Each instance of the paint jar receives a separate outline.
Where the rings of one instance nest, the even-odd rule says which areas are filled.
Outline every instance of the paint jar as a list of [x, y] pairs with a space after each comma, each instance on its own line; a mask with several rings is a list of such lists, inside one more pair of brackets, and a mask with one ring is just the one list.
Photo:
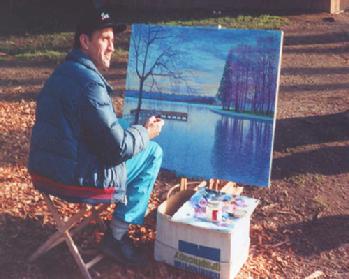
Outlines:
[[206, 209], [206, 215], [208, 220], [214, 222], [221, 222], [222, 220], [222, 202], [217, 200], [209, 200]]

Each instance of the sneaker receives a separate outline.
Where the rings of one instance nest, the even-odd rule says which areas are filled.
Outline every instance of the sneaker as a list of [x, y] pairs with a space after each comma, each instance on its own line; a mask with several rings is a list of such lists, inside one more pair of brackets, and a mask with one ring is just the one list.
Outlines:
[[129, 238], [127, 233], [123, 236], [121, 240], [118, 240], [113, 237], [110, 228], [105, 233], [105, 234], [101, 242], [100, 248], [103, 253], [118, 262], [124, 264], [131, 266], [143, 266], [147, 263], [146, 258], [141, 251], [134, 246], [133, 241]]

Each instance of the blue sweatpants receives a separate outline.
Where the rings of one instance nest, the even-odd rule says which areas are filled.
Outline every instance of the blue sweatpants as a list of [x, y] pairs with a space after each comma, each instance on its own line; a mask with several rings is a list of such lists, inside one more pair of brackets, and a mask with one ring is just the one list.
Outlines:
[[127, 177], [127, 204], [118, 204], [116, 209], [113, 214], [113, 218], [132, 224], [142, 224], [144, 220], [144, 216], [146, 212], [151, 193], [162, 162], [162, 155], [163, 153], [161, 147], [156, 142], [150, 141], [146, 149], [141, 152], [130, 159], [126, 161]]

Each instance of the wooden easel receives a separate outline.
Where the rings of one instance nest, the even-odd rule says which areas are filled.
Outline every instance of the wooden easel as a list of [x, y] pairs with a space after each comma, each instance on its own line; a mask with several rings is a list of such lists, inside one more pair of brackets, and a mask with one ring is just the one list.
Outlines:
[[[205, 186], [207, 185], [209, 189], [210, 189], [223, 192], [234, 195], [240, 195], [243, 191], [243, 187], [237, 186], [238, 185], [234, 182], [227, 182], [226, 184], [222, 185], [221, 181], [218, 179], [210, 179], [206, 181], [205, 180], [201, 181], [195, 188], [196, 189], [200, 186]], [[180, 191], [187, 190], [188, 188], [188, 179], [186, 178], [181, 178], [180, 180], [179, 189]], [[170, 193], [172, 189], [168, 192]]]
[[167, 196], [167, 201], [171, 195], [172, 195], [174, 191], [181, 191], [188, 190], [188, 186], [191, 185], [196, 185], [193, 190], [197, 190], [200, 186], [206, 186], [210, 189], [227, 193], [227, 194], [236, 195], [240, 195], [243, 191], [243, 187], [237, 186], [235, 182], [227, 182], [226, 184], [222, 185], [221, 186], [222, 182], [218, 179], [214, 179], [204, 180], [200, 182], [196, 181], [190, 182], [189, 183], [187, 178], [182, 177], [181, 179], [180, 177], [180, 183], [175, 185], [168, 191]]

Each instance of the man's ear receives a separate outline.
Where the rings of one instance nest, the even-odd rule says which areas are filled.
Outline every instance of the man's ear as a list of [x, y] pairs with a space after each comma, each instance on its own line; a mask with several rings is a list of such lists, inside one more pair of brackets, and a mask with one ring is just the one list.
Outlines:
[[81, 34], [79, 38], [81, 47], [82, 50], [86, 50], [87, 51], [89, 47], [90, 38], [89, 37], [87, 34]]

